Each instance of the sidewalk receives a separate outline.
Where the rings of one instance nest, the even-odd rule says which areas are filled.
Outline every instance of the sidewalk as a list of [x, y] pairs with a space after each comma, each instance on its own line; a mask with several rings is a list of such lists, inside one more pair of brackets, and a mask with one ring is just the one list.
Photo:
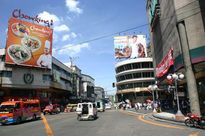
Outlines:
[[176, 119], [176, 115], [172, 113], [165, 112], [161, 112], [159, 113], [153, 113], [152, 116], [156, 119], [161, 119], [158, 121], [168, 121], [170, 123], [171, 122], [175, 124], [185, 125], [184, 122], [185, 118], [184, 117], [180, 119]]
[[128, 109], [128, 111], [134, 112], [138, 114], [143, 114], [152, 113], [150, 114], [149, 114], [149, 118], [155, 120], [164, 122], [173, 123], [171, 124], [185, 125], [184, 122], [185, 118], [178, 120], [177, 120], [175, 115], [174, 113], [164, 112], [157, 113], [153, 113], [152, 110], [147, 110], [141, 109], [136, 111], [135, 109]]

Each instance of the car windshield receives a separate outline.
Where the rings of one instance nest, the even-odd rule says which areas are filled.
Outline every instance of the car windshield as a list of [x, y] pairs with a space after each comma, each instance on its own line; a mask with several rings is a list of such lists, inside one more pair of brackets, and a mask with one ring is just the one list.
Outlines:
[[14, 105], [0, 105], [0, 112], [12, 112], [14, 108]]

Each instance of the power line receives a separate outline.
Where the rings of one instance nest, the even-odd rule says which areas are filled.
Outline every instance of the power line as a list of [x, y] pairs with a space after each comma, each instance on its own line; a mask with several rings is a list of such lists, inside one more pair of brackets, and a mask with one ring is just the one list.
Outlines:
[[144, 25], [140, 25], [132, 28], [128, 28], [128, 29], [113, 33], [101, 36], [88, 40], [83, 41], [73, 45], [71, 45], [68, 47], [64, 47], [57, 49], [55, 49], [56, 51], [69, 48], [74, 47], [74, 46], [86, 43], [91, 42], [102, 39], [112, 36], [122, 33], [133, 30], [143, 27], [147, 26], [148, 25], [150, 24], [142, 24]]
[[[76, 47], [74, 46], [78, 45], [91, 42], [98, 40], [100, 40], [111, 36], [118, 35], [118, 34], [126, 32], [137, 29], [150, 25], [151, 24], [147, 23], [145, 24], [144, 24], [130, 28], [120, 31], [105, 35], [100, 36], [92, 39], [83, 41], [73, 45], [71, 45], [68, 47], [64, 47], [56, 49], [55, 49], [56, 51], [69, 48]], [[165, 18], [160, 18], [159, 22], [160, 21], [164, 21], [172, 18], [176, 16], [177, 15], [173, 15]], [[189, 11], [195, 10], [200, 8], [201, 7], [198, 7], [184, 11], [182, 13], [176, 14], [179, 15], [183, 14]], [[189, 17], [184, 17], [187, 18]]]

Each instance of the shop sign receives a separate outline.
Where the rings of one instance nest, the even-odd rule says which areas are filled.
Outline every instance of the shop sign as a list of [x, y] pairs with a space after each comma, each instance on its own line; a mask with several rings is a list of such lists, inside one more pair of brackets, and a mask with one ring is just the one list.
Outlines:
[[173, 49], [170, 49], [168, 53], [158, 65], [157, 64], [156, 70], [156, 74], [157, 78], [161, 77], [166, 74], [170, 67], [174, 64], [173, 55]]
[[19, 18], [22, 19], [31, 20], [37, 23], [43, 23], [49, 27], [53, 25], [53, 20], [44, 20], [37, 16], [39, 15], [34, 16], [36, 17], [32, 17], [23, 13], [22, 13], [20, 9], [16, 9], [12, 12], [12, 16], [15, 18]]

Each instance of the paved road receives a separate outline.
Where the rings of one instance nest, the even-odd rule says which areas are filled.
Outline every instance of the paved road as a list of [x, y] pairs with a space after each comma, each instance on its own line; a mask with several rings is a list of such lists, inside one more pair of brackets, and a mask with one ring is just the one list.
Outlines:
[[188, 128], [184, 126], [179, 126], [162, 122], [153, 121], [145, 115], [141, 114], [137, 114], [121, 111], [117, 111], [111, 110], [99, 114], [99, 118], [94, 121], [77, 121], [75, 113], [63, 113], [56, 115], [46, 115], [46, 120], [42, 120], [27, 122], [18, 125], [14, 125], [0, 126], [0, 135], [3, 136], [204, 136], [205, 130], [196, 129], [192, 128]]

